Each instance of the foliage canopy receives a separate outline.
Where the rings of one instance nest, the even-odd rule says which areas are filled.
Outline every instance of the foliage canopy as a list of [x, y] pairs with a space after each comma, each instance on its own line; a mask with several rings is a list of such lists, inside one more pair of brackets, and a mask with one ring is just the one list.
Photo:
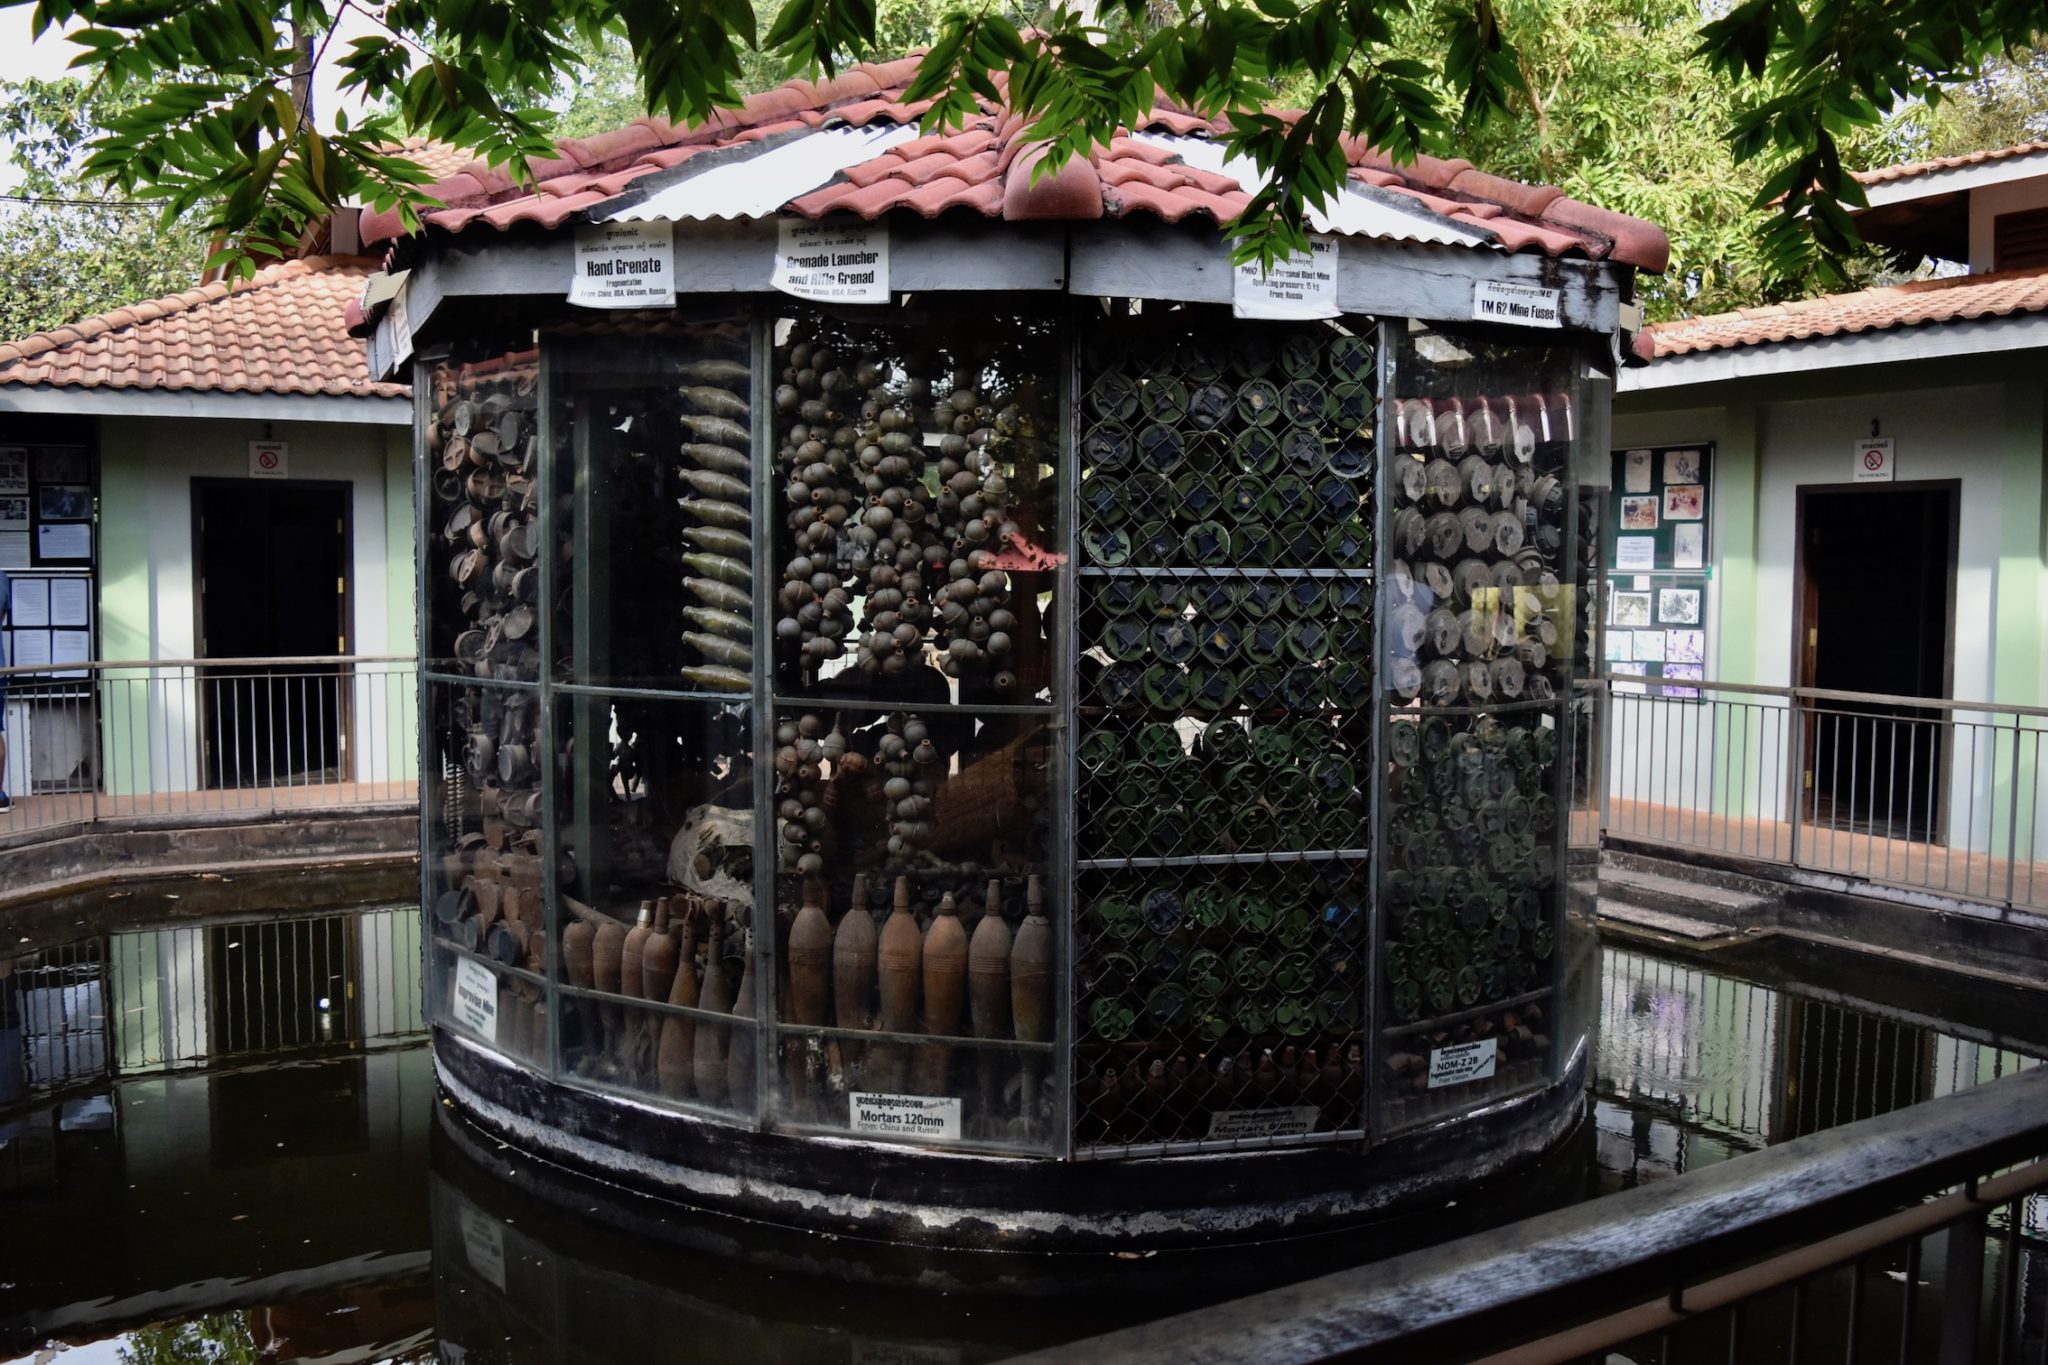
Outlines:
[[0, 211], [0, 338], [20, 338], [142, 299], [164, 296], [191, 288], [198, 282], [208, 250], [191, 223], [181, 222], [152, 229], [153, 208], [108, 197], [79, 175], [83, 145], [101, 135], [109, 111], [103, 101], [88, 97], [83, 81], [67, 79], [0, 84], [0, 138], [10, 143], [10, 161], [19, 177], [16, 193], [22, 201]]
[[[1563, 161], [1541, 117], [1542, 144], [1515, 149], [1513, 126], [1554, 99], [1538, 70], [1603, 81], [1611, 96], [1571, 131], [1625, 142], [1661, 138], [1707, 173], [1743, 165], [1756, 207], [1776, 206], [1753, 267], [1769, 282], [1829, 276], [1859, 244], [1847, 211], [1864, 201], [1851, 172], [1857, 140], [1879, 135], [1889, 114], [1920, 101], [1938, 110], [1947, 86], [1977, 78], [1988, 60], [2020, 54], [2042, 19], [2038, 0], [1748, 0], [1716, 6], [1666, 0], [1279, 0], [1107, 0], [1097, 8], [1006, 9], [993, 3], [945, 8], [910, 93], [935, 99], [928, 126], [958, 122], [1007, 75], [1010, 102], [1051, 147], [1040, 174], [1098, 145], [1160, 97], [1231, 122], [1230, 143], [1270, 174], [1233, 230], [1240, 254], [1269, 258], [1301, 244], [1303, 209], [1340, 188], [1347, 168], [1340, 138], [1364, 137], [1401, 160], [1418, 152], [1493, 147], [1509, 172]], [[166, 220], [197, 211], [241, 268], [295, 240], [306, 221], [346, 202], [420, 207], [426, 176], [392, 146], [403, 135], [425, 135], [512, 165], [551, 147], [550, 95], [576, 84], [584, 53], [621, 43], [648, 110], [681, 121], [736, 102], [764, 69], [827, 74], [891, 49], [906, 35], [890, 0], [784, 0], [765, 24], [745, 0], [34, 0], [37, 26], [66, 26], [90, 75], [132, 102], [109, 120], [85, 167], [124, 195], [160, 200]], [[292, 93], [310, 61], [333, 63], [378, 113], [321, 133]], [[1546, 14], [1591, 7], [1642, 39], [1618, 60], [1639, 65], [1633, 87], [1566, 50], [1590, 39]], [[1589, 198], [1655, 216], [1664, 186], [1628, 183], [1625, 154], [1600, 159], [1613, 184], [1583, 186]], [[1654, 83], [1676, 56], [1699, 56], [1676, 88]], [[336, 24], [351, 9], [371, 24], [365, 35], [338, 39]], [[1280, 92], [1300, 98], [1298, 118], [1267, 112]]]

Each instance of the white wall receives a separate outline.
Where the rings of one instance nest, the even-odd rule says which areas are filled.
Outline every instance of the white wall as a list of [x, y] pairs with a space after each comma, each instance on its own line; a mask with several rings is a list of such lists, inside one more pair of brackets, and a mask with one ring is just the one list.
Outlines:
[[2048, 207], [2048, 177], [2038, 177], [1983, 187], [1970, 191], [1969, 268], [1972, 273], [1984, 273], [1994, 270], [1994, 218], [2003, 213]]
[[[187, 659], [197, 657], [193, 480], [201, 478], [247, 479], [249, 442], [262, 439], [286, 441], [290, 479], [348, 483], [350, 490], [350, 645], [356, 655], [411, 655], [415, 647], [410, 584], [413, 571], [408, 443], [403, 429], [367, 424], [265, 422], [222, 419], [104, 419], [101, 424], [102, 510], [101, 657], [111, 659]], [[199, 773], [195, 707], [177, 684], [189, 671], [159, 674], [145, 695], [116, 682], [107, 700], [109, 790], [193, 790]], [[406, 780], [412, 767], [405, 745], [370, 741], [369, 724], [398, 733], [410, 722], [411, 689], [375, 674], [356, 682], [357, 734], [351, 761], [359, 781]]]
[[[411, 621], [392, 622], [387, 574], [392, 558], [387, 538], [386, 491], [387, 433], [381, 426], [322, 423], [268, 423], [214, 419], [147, 420], [109, 417], [101, 425], [103, 483], [139, 478], [145, 492], [142, 524], [106, 522], [105, 537], [146, 535], [149, 575], [148, 658], [196, 657], [192, 479], [248, 477], [248, 442], [268, 438], [289, 442], [289, 473], [296, 480], [350, 483], [353, 554], [351, 569], [351, 640], [357, 654], [410, 653], [413, 641]], [[400, 547], [400, 562], [409, 565], [410, 548]]]
[[1756, 682], [1792, 686], [1797, 492], [1802, 487], [1848, 484], [1851, 478], [1853, 442], [1868, 435], [1873, 417], [1879, 421], [1881, 434], [1893, 438], [1899, 481], [1961, 480], [1957, 576], [1953, 608], [1954, 644], [1952, 697], [1983, 698], [1991, 693], [1992, 648], [1991, 613], [1999, 559], [2001, 467], [2006, 442], [2004, 389], [1999, 384], [1768, 404], [1759, 409], [1758, 593], [1755, 613]]
[[[2004, 459], [2011, 440], [2004, 383], [1927, 388], [1889, 387], [1847, 397], [1782, 397], [1756, 404], [1757, 483], [1755, 592], [1753, 600], [1727, 601], [1722, 573], [1730, 528], [1723, 462], [1715, 463], [1710, 554], [1717, 571], [1708, 591], [1708, 678], [1783, 687], [1796, 683], [1794, 633], [1798, 502], [1800, 489], [1850, 484], [1853, 442], [1869, 435], [1873, 418], [1894, 442], [1900, 481], [1953, 480], [1960, 482], [1958, 552], [1954, 602], [1951, 697], [1968, 700], [1992, 697], [1997, 645], [1993, 624], [1999, 572]], [[1720, 694], [1721, 706], [1681, 707], [1678, 703], [1620, 708], [1610, 732], [1610, 783], [1615, 795], [1698, 811], [1746, 812], [1766, 820], [1784, 818], [1786, 728], [1781, 718], [1734, 694]], [[1951, 743], [1950, 837], [1957, 845], [1983, 844], [1989, 813], [1997, 808], [1982, 749], [1973, 756], [1967, 731]], [[1720, 440], [1729, 425], [1721, 407], [1696, 407], [1653, 413], [1616, 414], [1616, 448]], [[1730, 677], [1721, 665], [1728, 653], [1754, 661], [1747, 677]], [[1718, 751], [1721, 763], [1702, 773], [1696, 754]], [[1872, 602], [1874, 629], [1885, 604]], [[1962, 827], [1974, 808], [1978, 829]], [[1728, 649], [1739, 634], [1746, 649]]]

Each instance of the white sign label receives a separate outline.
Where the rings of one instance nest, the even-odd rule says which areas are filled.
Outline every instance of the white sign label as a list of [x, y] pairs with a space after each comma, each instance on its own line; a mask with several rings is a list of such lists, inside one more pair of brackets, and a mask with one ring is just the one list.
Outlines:
[[497, 1042], [498, 983], [495, 974], [474, 959], [464, 958], [458, 961], [455, 974], [453, 1012], [455, 1021], [491, 1042]]
[[870, 1094], [855, 1092], [850, 1095], [850, 1128], [855, 1133], [885, 1136], [956, 1141], [961, 1137], [962, 1101], [957, 1097], [936, 1097], [890, 1094]]
[[1875, 438], [1855, 443], [1852, 482], [1889, 482], [1895, 480], [1895, 459], [1892, 438]]
[[387, 314], [393, 348], [393, 364], [404, 364], [414, 351], [414, 340], [409, 318], [408, 304], [409, 278], [391, 298]]
[[1434, 1088], [1490, 1078], [1495, 1074], [1498, 1040], [1490, 1038], [1482, 1041], [1454, 1045], [1432, 1050], [1429, 1055], [1428, 1087]]
[[1312, 1131], [1319, 1111], [1310, 1105], [1283, 1108], [1219, 1111], [1212, 1116], [1207, 1136], [1212, 1140], [1240, 1141], [1304, 1135]]
[[1616, 538], [1615, 569], [1622, 572], [1655, 570], [1655, 538], [1650, 536], [1620, 536]]
[[461, 1206], [458, 1211], [466, 1258], [477, 1274], [502, 1292], [506, 1289], [504, 1237], [502, 1225], [483, 1213], [467, 1206]]
[[584, 307], [607, 309], [673, 307], [675, 300], [672, 223], [662, 222], [591, 224], [577, 228], [568, 303]]
[[1340, 316], [1337, 298], [1338, 242], [1334, 237], [1311, 235], [1308, 253], [1275, 262], [1269, 271], [1262, 272], [1256, 261], [1236, 266], [1233, 284], [1233, 315], [1240, 318], [1285, 319], [1320, 319]]
[[1474, 284], [1472, 314], [1473, 320], [1547, 328], [1563, 327], [1561, 290], [1496, 281], [1479, 281]]
[[888, 303], [890, 296], [889, 232], [884, 224], [861, 222], [821, 223], [785, 218], [778, 220], [778, 246], [770, 284], [776, 289], [803, 299], [844, 303]]
[[253, 441], [249, 443], [249, 476], [253, 478], [273, 478], [280, 479], [288, 477], [288, 443], [280, 441]]

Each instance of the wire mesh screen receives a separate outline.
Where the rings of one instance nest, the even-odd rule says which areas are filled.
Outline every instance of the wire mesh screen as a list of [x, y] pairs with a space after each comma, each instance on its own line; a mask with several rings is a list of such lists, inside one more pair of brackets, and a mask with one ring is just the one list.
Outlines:
[[1580, 422], [1578, 379], [1570, 351], [1447, 332], [1408, 331], [1395, 344], [1389, 414], [1383, 640], [1388, 717], [1377, 1066], [1380, 1135], [1445, 1117], [1541, 1085], [1571, 1048], [1559, 997], [1570, 774], [1575, 764], [1572, 695], [1575, 666], [1591, 657], [1591, 584], [1598, 571], [1590, 518], [1580, 519], [1573, 458]]
[[1238, 323], [1219, 311], [1190, 310], [1102, 327], [1083, 346], [1078, 405], [1080, 596], [1077, 604], [1075, 1114], [1077, 1145], [1101, 1156], [1167, 1144], [1261, 1147], [1362, 1130], [1364, 947], [1371, 895], [1369, 858], [1373, 628], [1371, 504], [1375, 464], [1377, 349], [1370, 325]]

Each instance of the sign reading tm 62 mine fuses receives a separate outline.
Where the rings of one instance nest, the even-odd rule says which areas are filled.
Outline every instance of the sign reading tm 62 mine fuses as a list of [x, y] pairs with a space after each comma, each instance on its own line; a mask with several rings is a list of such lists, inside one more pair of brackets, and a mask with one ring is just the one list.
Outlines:
[[1547, 328], [1563, 327], [1562, 290], [1493, 280], [1482, 280], [1474, 284], [1472, 320]]

